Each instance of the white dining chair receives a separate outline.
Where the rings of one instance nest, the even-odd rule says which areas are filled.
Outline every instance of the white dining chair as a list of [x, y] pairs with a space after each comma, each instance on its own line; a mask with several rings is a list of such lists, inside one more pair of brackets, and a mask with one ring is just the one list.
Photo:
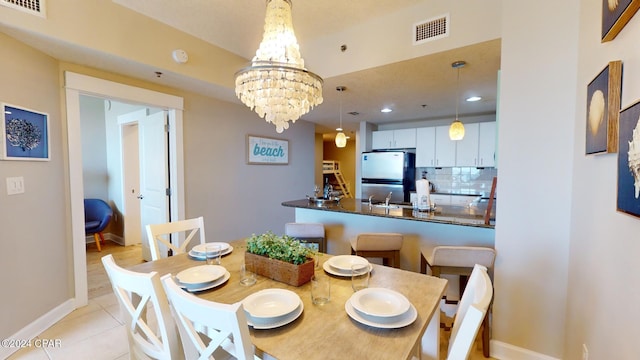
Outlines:
[[[159, 224], [150, 224], [146, 226], [147, 236], [152, 260], [157, 260], [168, 255], [168, 250], [171, 250], [173, 255], [186, 252], [187, 247], [197, 234], [201, 244], [205, 243], [205, 233], [203, 217], [189, 219]], [[174, 244], [171, 239], [171, 235], [174, 234], [177, 236], [183, 232], [186, 238], [178, 245]]]
[[493, 295], [493, 286], [486, 267], [479, 265], [475, 265], [469, 278], [468, 282], [458, 306], [450, 336], [447, 360], [460, 360], [467, 359], [475, 340], [481, 325], [490, 305]]
[[209, 359], [212, 355], [216, 360], [233, 358], [239, 360], [260, 359], [255, 353], [255, 349], [252, 343], [245, 313], [241, 302], [229, 305], [210, 301], [200, 298], [181, 289], [170, 274], [162, 276], [161, 280], [170, 303], [183, 344], [186, 359]]
[[[182, 346], [175, 323], [173, 319], [167, 298], [161, 284], [159, 275], [155, 272], [147, 273], [140, 273], [127, 270], [117, 266], [111, 254], [102, 257], [102, 261], [121, 309], [121, 313], [124, 318], [129, 346], [130, 359], [146, 359], [150, 358], [162, 360], [185, 359]], [[147, 311], [155, 314], [155, 322], [147, 321]]]

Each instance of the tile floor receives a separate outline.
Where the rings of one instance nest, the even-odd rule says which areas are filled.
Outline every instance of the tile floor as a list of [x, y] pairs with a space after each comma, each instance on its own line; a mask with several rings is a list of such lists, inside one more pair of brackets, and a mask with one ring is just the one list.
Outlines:
[[127, 339], [123, 323], [120, 319], [120, 311], [116, 297], [112, 294], [106, 294], [90, 300], [88, 306], [76, 310], [42, 333], [37, 339], [60, 339], [62, 346], [47, 348], [24, 348], [14, 354], [7, 359], [66, 359], [121, 360], [129, 359]]

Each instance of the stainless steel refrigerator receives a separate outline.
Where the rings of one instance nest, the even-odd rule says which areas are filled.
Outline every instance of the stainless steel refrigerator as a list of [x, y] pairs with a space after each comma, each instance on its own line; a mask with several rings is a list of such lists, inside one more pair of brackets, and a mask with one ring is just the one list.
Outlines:
[[415, 154], [403, 151], [381, 151], [379, 152], [368, 152], [362, 153], [362, 175], [361, 198], [368, 199], [372, 194], [375, 202], [383, 202], [390, 192], [392, 193], [391, 202], [398, 203], [410, 203], [410, 192], [415, 190]]

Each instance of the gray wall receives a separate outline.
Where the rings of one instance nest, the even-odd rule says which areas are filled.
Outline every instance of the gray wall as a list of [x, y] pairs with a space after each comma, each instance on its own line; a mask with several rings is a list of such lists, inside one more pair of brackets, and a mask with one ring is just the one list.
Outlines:
[[82, 139], [82, 159], [84, 187], [85, 198], [97, 198], [108, 201], [108, 187], [109, 177], [107, 171], [106, 132], [104, 118], [104, 100], [98, 98], [87, 96], [82, 96], [80, 103], [80, 108]]
[[[303, 198], [313, 190], [314, 180], [315, 141], [314, 124], [298, 121], [282, 134], [276, 134], [274, 126], [259, 118], [246, 107], [191, 94], [185, 98], [184, 127], [185, 185], [186, 193], [186, 217], [204, 216], [207, 238], [214, 241], [226, 241], [242, 238], [269, 230], [279, 233], [284, 233], [284, 223], [294, 219], [294, 210], [280, 205], [283, 201]], [[247, 165], [247, 134], [289, 140], [289, 165]]]
[[[58, 62], [0, 33], [0, 47], [5, 55], [0, 57], [0, 74], [3, 84], [0, 88], [0, 100], [14, 105], [48, 113], [49, 119], [50, 162], [16, 161], [0, 161], [0, 239], [2, 246], [0, 253], [0, 282], [4, 288], [0, 299], [0, 338], [8, 338], [14, 333], [65, 301], [72, 296], [71, 269], [69, 226], [71, 220], [66, 216], [69, 212], [64, 154], [66, 146], [63, 142], [63, 121], [60, 114], [60, 91]], [[25, 193], [8, 196], [5, 190], [5, 177], [24, 176]]]

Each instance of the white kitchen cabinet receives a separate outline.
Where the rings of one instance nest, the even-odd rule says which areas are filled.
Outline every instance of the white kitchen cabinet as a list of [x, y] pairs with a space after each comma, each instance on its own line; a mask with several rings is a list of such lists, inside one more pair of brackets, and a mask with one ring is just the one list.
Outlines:
[[385, 130], [372, 132], [372, 150], [385, 149], [391, 149], [416, 148], [416, 130], [414, 127], [409, 129]]
[[456, 166], [461, 167], [470, 167], [479, 166], [478, 154], [479, 138], [479, 123], [464, 124], [465, 134], [462, 140], [455, 141], [456, 143]]
[[436, 136], [435, 145], [436, 160], [435, 167], [451, 167], [455, 166], [456, 154], [456, 142], [449, 139], [449, 126], [447, 125], [445, 126], [437, 126], [435, 129], [435, 138]]
[[388, 149], [392, 147], [393, 141], [393, 130], [388, 130], [384, 131], [372, 131], [372, 150], [384, 149]]
[[416, 128], [416, 167], [436, 167], [436, 143], [435, 139], [436, 129], [435, 127]]
[[496, 122], [484, 122], [479, 124], [479, 132], [478, 157], [479, 161], [477, 166], [486, 167], [495, 167], [496, 137]]

